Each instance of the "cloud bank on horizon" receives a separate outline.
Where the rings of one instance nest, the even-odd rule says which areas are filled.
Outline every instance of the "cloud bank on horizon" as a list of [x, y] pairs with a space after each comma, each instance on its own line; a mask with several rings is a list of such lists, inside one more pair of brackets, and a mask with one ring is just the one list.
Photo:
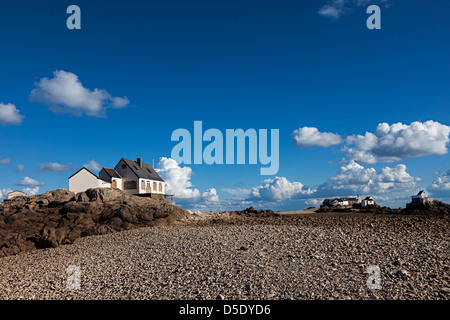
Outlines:
[[[154, 169], [166, 180], [168, 194], [174, 194], [177, 203], [189, 209], [209, 210], [222, 208], [223, 210], [250, 205], [268, 206], [288, 202], [301, 201], [305, 204], [319, 204], [323, 198], [329, 197], [355, 195], [378, 195], [382, 199], [389, 199], [382, 195], [395, 195], [410, 194], [422, 179], [408, 174], [406, 165], [400, 163], [394, 166], [386, 166], [377, 171], [374, 167], [365, 167], [361, 164], [374, 164], [380, 162], [397, 162], [405, 158], [447, 154], [450, 132], [450, 127], [431, 120], [423, 123], [415, 121], [409, 125], [398, 123], [391, 125], [382, 122], [378, 125], [375, 133], [367, 132], [363, 135], [350, 135], [344, 140], [340, 134], [321, 132], [315, 127], [304, 127], [293, 131], [291, 137], [293, 144], [301, 148], [312, 147], [329, 147], [347, 144], [339, 150], [348, 157], [340, 162], [337, 174], [316, 186], [306, 186], [299, 181], [291, 181], [286, 177], [278, 176], [263, 180], [260, 185], [249, 188], [224, 188], [224, 192], [230, 194], [230, 198], [220, 199], [217, 190], [211, 187], [202, 192], [192, 184], [193, 171], [191, 167], [181, 166], [172, 158], [161, 157]], [[426, 188], [433, 196], [450, 197], [450, 170], [442, 173], [436, 172], [434, 182]], [[65, 173], [75, 168], [70, 164], [66, 165], [55, 162], [40, 163], [36, 172], [51, 173]], [[26, 187], [21, 190], [30, 195], [36, 194], [45, 183], [26, 176], [15, 185]], [[92, 171], [101, 170], [101, 165], [95, 160], [91, 160], [83, 165]], [[7, 165], [13, 164], [10, 158], [2, 158], [0, 163]], [[0, 199], [5, 198], [10, 189], [2, 189]], [[24, 165], [17, 164], [18, 168]]]
[[[328, 147], [347, 143], [341, 150], [347, 157], [342, 160], [337, 174], [318, 186], [306, 186], [298, 181], [290, 181], [285, 177], [276, 177], [263, 180], [260, 185], [248, 189], [238, 188], [238, 191], [228, 188], [222, 190], [234, 197], [225, 200], [219, 199], [215, 188], [209, 189], [203, 194], [191, 184], [192, 171], [190, 167], [180, 167], [175, 160], [168, 158], [162, 158], [158, 165], [160, 174], [168, 181], [169, 189], [184, 204], [196, 209], [222, 205], [223, 207], [253, 203], [273, 205], [285, 201], [301, 200], [305, 203], [319, 203], [321, 199], [328, 197], [356, 195], [403, 195], [408, 198], [414, 189], [418, 188], [421, 178], [412, 176], [407, 170], [407, 165], [400, 163], [394, 166], [386, 166], [377, 171], [374, 167], [365, 167], [361, 164], [369, 164], [398, 162], [405, 158], [411, 158], [435, 155], [443, 155], [448, 153], [447, 145], [450, 140], [450, 127], [435, 121], [430, 120], [425, 122], [414, 122], [409, 125], [398, 123], [391, 125], [381, 122], [374, 133], [367, 132], [363, 135], [350, 135], [345, 140], [338, 134], [323, 132], [314, 127], [303, 127], [292, 132], [291, 137], [294, 146], [302, 147]], [[432, 194], [450, 198], [450, 171], [439, 175], [432, 184], [426, 188]]]

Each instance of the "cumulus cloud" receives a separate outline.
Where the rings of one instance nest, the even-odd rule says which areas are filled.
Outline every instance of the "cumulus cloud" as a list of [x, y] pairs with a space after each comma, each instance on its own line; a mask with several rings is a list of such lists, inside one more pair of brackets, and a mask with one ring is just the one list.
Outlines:
[[178, 198], [186, 199], [189, 198], [196, 198], [200, 197], [200, 192], [198, 189], [192, 188], [193, 186], [191, 182], [192, 170], [190, 167], [180, 167], [174, 159], [171, 158], [161, 157], [155, 168], [155, 169], [161, 176], [165, 180], [166, 184], [166, 193], [170, 194], [174, 194]]
[[354, 8], [364, 6], [368, 6], [374, 4], [385, 5], [387, 8], [389, 1], [387, 0], [330, 0], [320, 8], [318, 13], [323, 16], [331, 19], [336, 20], [354, 10]]
[[217, 205], [219, 201], [219, 197], [215, 188], [211, 188], [202, 193], [192, 185], [191, 180], [193, 172], [190, 167], [180, 167], [175, 159], [162, 157], [156, 165], [155, 169], [166, 182], [166, 193], [174, 195], [176, 203], [191, 208], [207, 208], [211, 206], [213, 207]]
[[40, 189], [39, 186], [35, 186], [37, 187], [29, 188], [23, 188], [22, 191], [26, 193], [26, 194], [30, 196], [38, 194]]
[[129, 104], [129, 100], [125, 97], [113, 97], [107, 91], [99, 89], [90, 90], [84, 87], [80, 81], [77, 75], [61, 70], [53, 71], [53, 78], [43, 78], [35, 83], [35, 87], [30, 94], [30, 100], [46, 105], [50, 106], [52, 111], [63, 113], [69, 113], [77, 115], [82, 115], [95, 116], [99, 117], [104, 116], [107, 108], [121, 108], [125, 107]]
[[320, 132], [317, 128], [313, 127], [304, 127], [298, 129], [291, 133], [292, 143], [299, 147], [309, 147], [314, 146], [329, 147], [329, 146], [341, 144], [344, 141], [340, 135], [326, 132]]
[[260, 186], [254, 187], [250, 190], [250, 194], [248, 198], [249, 199], [267, 201], [279, 201], [303, 197], [305, 195], [310, 195], [316, 191], [306, 186], [299, 182], [291, 182], [284, 177], [276, 177], [274, 178], [265, 179]]
[[20, 112], [16, 107], [15, 105], [10, 103], [6, 104], [0, 103], [0, 125], [4, 126], [11, 125], [17, 125], [21, 124], [24, 118], [24, 116], [20, 114]]
[[24, 186], [31, 187], [42, 186], [46, 184], [44, 182], [40, 182], [36, 180], [29, 177], [24, 177], [21, 181], [16, 183], [16, 185], [20, 186]]
[[421, 179], [413, 177], [406, 171], [407, 167], [403, 164], [399, 164], [395, 167], [386, 167], [377, 172], [374, 168], [366, 168], [359, 164], [353, 160], [348, 161], [344, 160], [341, 164], [338, 174], [336, 176], [329, 178], [327, 182], [319, 186], [318, 191], [318, 195], [337, 195], [342, 196], [352, 194], [380, 194], [406, 192], [410, 192], [415, 188], [416, 184]]
[[442, 173], [437, 172], [436, 176], [435, 174], [435, 179], [431, 185], [427, 189], [431, 191], [432, 191], [433, 195], [439, 193], [436, 191], [446, 191], [446, 194], [450, 196], [450, 170]]
[[8, 189], [5, 188], [1, 189], [0, 190], [0, 200], [8, 199], [7, 198], [8, 193], [12, 191], [12, 189]]
[[101, 165], [96, 161], [94, 160], [92, 160], [82, 166], [84, 167], [91, 171], [97, 171], [101, 170]]
[[44, 163], [40, 164], [37, 170], [39, 172], [46, 172], [59, 173], [63, 173], [72, 170], [72, 169], [71, 165], [64, 165], [59, 163], [51, 162], [49, 163]]
[[11, 165], [12, 163], [10, 158], [5, 158], [1, 159], [0, 157], [0, 164], [7, 165]]
[[443, 155], [448, 153], [447, 145], [449, 141], [450, 127], [431, 120], [424, 122], [414, 122], [409, 125], [398, 123], [391, 125], [384, 123], [380, 123], [377, 128], [375, 133], [368, 132], [364, 135], [354, 135], [347, 137], [346, 141], [348, 145], [344, 149], [348, 158], [362, 163], [369, 164], [380, 162], [391, 162], [398, 161], [404, 158], [410, 158], [431, 155]]

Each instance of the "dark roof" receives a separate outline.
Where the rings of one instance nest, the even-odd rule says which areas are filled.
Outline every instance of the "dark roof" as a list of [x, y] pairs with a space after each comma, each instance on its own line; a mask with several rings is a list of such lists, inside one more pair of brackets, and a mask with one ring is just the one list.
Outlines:
[[423, 190], [422, 190], [417, 194], [420, 195], [424, 193], [426, 192]]
[[82, 167], [82, 168], [68, 178], [69, 179], [76, 175], [77, 174], [84, 169], [85, 170], [86, 170], [93, 175], [98, 179], [98, 176], [91, 172], [91, 171], [84, 167]]
[[122, 158], [122, 159], [138, 177], [138, 178], [152, 180], [160, 181], [164, 182], [164, 181], [160, 176], [154, 169], [153, 167], [148, 164], [144, 163], [142, 163], [142, 169], [136, 161], [126, 159]]
[[122, 178], [118, 173], [116, 170], [109, 168], [103, 168], [104, 171], [112, 178]]

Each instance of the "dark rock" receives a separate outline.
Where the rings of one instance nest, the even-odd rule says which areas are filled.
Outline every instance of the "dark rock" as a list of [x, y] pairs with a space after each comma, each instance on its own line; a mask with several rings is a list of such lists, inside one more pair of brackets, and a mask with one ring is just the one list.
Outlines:
[[117, 189], [90, 189], [76, 195], [65, 190], [55, 190], [41, 195], [26, 197], [18, 197], [0, 204], [0, 257], [26, 252], [41, 248], [53, 248], [60, 245], [73, 243], [78, 239], [85, 236], [98, 235], [147, 226], [175, 224], [189, 215], [186, 211], [168, 201], [128, 195]]

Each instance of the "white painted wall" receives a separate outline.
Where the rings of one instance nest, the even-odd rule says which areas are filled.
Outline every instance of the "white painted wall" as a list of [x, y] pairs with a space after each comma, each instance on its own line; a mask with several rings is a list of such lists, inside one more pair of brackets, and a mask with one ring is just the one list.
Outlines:
[[19, 191], [13, 191], [9, 193], [8, 194], [8, 199], [12, 199], [12, 198], [20, 196], [27, 196], [26, 193]]
[[362, 203], [362, 207], [365, 207], [369, 205], [374, 205], [374, 201], [372, 200], [363, 200]]
[[117, 188], [121, 190], [123, 190], [123, 188], [122, 179], [118, 178], [112, 178], [112, 181], [116, 181], [117, 183]]
[[[145, 187], [147, 187], [147, 184], [150, 184], [151, 192], [151, 193], [164, 194], [165, 192], [165, 182], [158, 181], [154, 180], [140, 179], [139, 186], [140, 190], [139, 193], [146, 193], [146, 188], [144, 189], [140, 188], [142, 187], [142, 181], [146, 182], [145, 183]], [[162, 186], [162, 191], [159, 191], [159, 187], [160, 183]], [[154, 184], [155, 182], [156, 184], [156, 190], [153, 188]]]
[[123, 189], [122, 179], [120, 178], [112, 178], [107, 174], [105, 170], [102, 169], [99, 173], [99, 178], [106, 181], [110, 182], [112, 188], [112, 182], [115, 181], [117, 182], [117, 188], [121, 190]]
[[85, 169], [83, 169], [69, 179], [69, 191], [76, 193], [83, 192], [90, 188], [110, 188], [112, 184], [98, 178]]

